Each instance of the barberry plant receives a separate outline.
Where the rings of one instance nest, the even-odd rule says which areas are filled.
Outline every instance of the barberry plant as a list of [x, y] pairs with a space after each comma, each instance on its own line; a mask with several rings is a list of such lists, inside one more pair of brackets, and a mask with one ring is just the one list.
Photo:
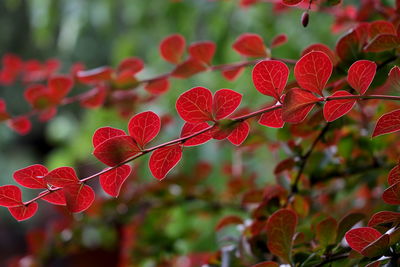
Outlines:
[[[400, 166], [397, 133], [400, 129], [400, 70], [398, 66], [400, 49], [400, 1], [361, 1], [357, 8], [342, 1], [284, 0], [280, 1], [238, 1], [242, 8], [255, 8], [261, 2], [271, 2], [277, 12], [282, 12], [289, 7], [303, 9], [303, 14], [297, 23], [305, 27], [313, 23], [313, 11], [334, 15], [332, 31], [349, 30], [338, 39], [334, 50], [320, 42], [304, 48], [298, 59], [274, 57], [274, 49], [292, 41], [289, 35], [281, 34], [266, 42], [260, 34], [244, 33], [237, 37], [231, 48], [244, 59], [238, 62], [213, 65], [217, 44], [211, 41], [188, 42], [180, 33], [164, 37], [159, 46], [159, 53], [163, 59], [174, 66], [169, 72], [145, 80], [137, 77], [146, 66], [141, 59], [134, 57], [123, 60], [116, 68], [106, 66], [88, 70], [81, 64], [74, 64], [68, 74], [58, 74], [59, 63], [54, 60], [43, 63], [23, 62], [19, 57], [10, 54], [4, 55], [0, 78], [3, 85], [9, 85], [20, 79], [26, 86], [24, 96], [32, 110], [25, 114], [12, 115], [7, 111], [5, 99], [0, 101], [0, 120], [21, 135], [29, 134], [33, 115], [45, 122], [53, 118], [60, 106], [78, 103], [85, 108], [109, 107], [117, 110], [121, 116], [128, 119], [124, 129], [107, 126], [98, 128], [92, 135], [93, 154], [105, 167], [98, 172], [82, 178], [73, 167], [63, 166], [50, 170], [44, 165], [34, 164], [15, 171], [13, 177], [20, 186], [39, 191], [36, 197], [23, 201], [22, 190], [16, 185], [0, 185], [0, 205], [6, 207], [16, 220], [23, 221], [35, 215], [42, 200], [61, 207], [71, 213], [91, 212], [91, 206], [102, 202], [101, 192], [136, 208], [128, 222], [123, 222], [119, 262], [120, 266], [136, 266], [133, 259], [140, 258], [140, 248], [132, 239], [152, 209], [180, 203], [178, 197], [164, 200], [161, 196], [178, 183], [183, 191], [183, 201], [201, 199], [212, 204], [215, 199], [225, 199], [240, 212], [224, 216], [215, 227], [217, 234], [230, 241], [214, 251], [190, 254], [185, 258], [161, 259], [157, 266], [251, 266], [255, 267], [288, 265], [295, 266], [394, 266], [400, 265], [400, 214], [397, 210], [400, 203]], [[176, 139], [159, 142], [167, 120], [152, 110], [136, 112], [136, 106], [160, 99], [170, 92], [170, 79], [186, 79], [203, 72], [219, 71], [228, 81], [235, 81], [246, 67], [251, 67], [253, 86], [265, 103], [262, 107], [240, 106], [246, 95], [227, 88], [207, 88], [198, 83], [182, 91], [175, 103], [176, 114], [184, 121], [181, 131], [175, 130]], [[172, 171], [193, 147], [203, 145], [211, 140], [233, 144], [235, 160], [225, 171], [231, 178], [224, 193], [194, 189], [209, 173], [210, 163], [200, 163], [189, 177], [179, 170]], [[273, 171], [276, 183], [260, 185], [255, 182], [251, 171], [243, 170], [241, 161], [254, 156], [254, 149], [264, 145], [277, 155], [279, 161]], [[145, 166], [156, 180], [133, 193], [123, 188]], [[273, 141], [261, 134], [265, 127], [274, 129], [281, 137]], [[90, 90], [74, 95], [69, 95], [74, 86], [86, 86]], [[147, 166], [135, 163], [148, 154]], [[232, 237], [228, 231], [233, 227], [239, 231]], [[144, 200], [158, 198], [156, 205]], [[100, 189], [91, 181], [98, 179]], [[131, 181], [130, 187], [140, 186]], [[144, 89], [149, 94], [139, 94]]]

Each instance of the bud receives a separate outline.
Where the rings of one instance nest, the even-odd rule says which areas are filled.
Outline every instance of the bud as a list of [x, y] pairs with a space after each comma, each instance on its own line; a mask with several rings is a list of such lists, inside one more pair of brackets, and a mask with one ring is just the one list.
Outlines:
[[307, 27], [307, 26], [309, 22], [309, 16], [308, 12], [303, 12], [301, 19], [301, 24], [302, 22], [303, 27]]

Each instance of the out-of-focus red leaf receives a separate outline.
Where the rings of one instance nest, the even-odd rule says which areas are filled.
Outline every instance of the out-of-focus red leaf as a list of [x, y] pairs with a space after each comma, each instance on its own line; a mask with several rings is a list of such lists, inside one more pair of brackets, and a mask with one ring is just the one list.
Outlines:
[[227, 226], [230, 225], [235, 224], [233, 225], [243, 224], [243, 219], [238, 216], [233, 215], [231, 216], [227, 216], [221, 219], [218, 223], [215, 229], [218, 231]]
[[111, 80], [111, 77], [113, 72], [112, 68], [108, 67], [100, 67], [94, 69], [88, 70], [78, 71], [76, 75], [78, 79], [81, 83], [88, 84], [99, 83], [97, 82], [107, 81]]
[[318, 51], [312, 51], [302, 57], [296, 64], [294, 70], [294, 74], [299, 85], [303, 88], [311, 91], [317, 94], [322, 95], [322, 91], [330, 77], [333, 69], [333, 64], [330, 59], [325, 53]]
[[297, 215], [292, 210], [286, 209], [280, 209], [272, 214], [268, 219], [266, 229], [268, 240], [267, 244], [269, 249], [274, 255], [278, 256], [287, 263], [291, 263], [291, 254], [293, 238], [295, 230], [297, 223]]
[[373, 80], [375, 76], [377, 67], [376, 63], [371, 61], [365, 60], [359, 60], [352, 64], [349, 69], [348, 72], [347, 80], [351, 87], [353, 88], [361, 94], [364, 94], [369, 87]]
[[350, 247], [355, 250], [361, 253], [362, 250], [370, 244], [382, 236], [380, 232], [373, 228], [369, 227], [360, 227], [362, 228], [357, 228], [350, 230], [345, 234], [345, 238]]
[[[181, 135], [179, 136], [184, 137], [189, 136], [193, 134], [209, 127], [208, 123], [204, 122], [200, 122], [202, 123], [185, 123], [181, 131]], [[185, 146], [195, 146], [208, 142], [212, 137], [210, 131], [207, 131], [187, 140], [182, 144]]]
[[400, 203], [400, 182], [398, 182], [392, 185], [383, 192], [382, 198], [384, 201], [385, 202], [392, 205], [399, 205]]
[[262, 114], [258, 122], [260, 124], [268, 127], [277, 128], [281, 128], [284, 126], [285, 122], [283, 121], [282, 112], [282, 108], [279, 108]]
[[76, 213], [81, 212], [89, 208], [93, 202], [95, 198], [95, 194], [92, 188], [89, 186], [82, 183], [77, 183], [75, 184], [71, 184], [66, 186], [62, 189], [64, 192], [67, 207], [70, 212]]
[[123, 165], [105, 173], [100, 175], [100, 184], [104, 191], [108, 194], [114, 197], [118, 196], [122, 185], [129, 176], [131, 172], [131, 167], [128, 165]]
[[286, 34], [280, 34], [276, 36], [272, 39], [271, 44], [271, 48], [274, 48], [280, 46], [284, 44], [288, 41], [288, 38]]
[[283, 63], [279, 61], [275, 60], [266, 60], [258, 63], [254, 68], [252, 73], [252, 77], [254, 85], [258, 91], [265, 95], [272, 96], [279, 101], [288, 79], [289, 71], [288, 67]]
[[178, 144], [174, 145], [163, 147], [156, 150], [151, 154], [149, 162], [149, 167], [154, 177], [160, 180], [164, 179], [169, 172], [180, 160], [182, 156], [182, 147]]
[[59, 167], [49, 172], [45, 177], [46, 182], [54, 186], [59, 187], [64, 187], [71, 184], [76, 184], [79, 180], [74, 169], [70, 167]]
[[389, 173], [388, 177], [388, 181], [389, 185], [392, 185], [400, 181], [400, 165], [396, 165]]
[[176, 78], [179, 78], [184, 79], [192, 76], [198, 73], [205, 71], [207, 68], [203, 63], [193, 58], [190, 58], [178, 65], [176, 67], [173, 71], [171, 75]]
[[2, 100], [0, 97], [0, 122], [6, 120], [10, 118], [10, 116], [6, 110], [6, 103], [3, 98]]
[[128, 124], [128, 129], [130, 136], [132, 136], [138, 145], [142, 148], [148, 143], [156, 137], [160, 130], [161, 126], [161, 121], [158, 115], [151, 111], [147, 111], [138, 114], [131, 118]]
[[379, 21], [374, 21], [370, 23], [369, 28], [369, 34], [370, 38], [373, 38], [380, 34], [387, 34], [396, 35], [396, 30], [392, 23], [382, 20], [377, 20]]
[[283, 3], [287, 5], [296, 5], [303, 1], [304, 0], [282, 0]]
[[283, 105], [282, 110], [282, 115], [284, 122], [299, 123], [303, 121], [307, 115], [319, 100], [315, 95], [310, 92], [310, 91], [298, 88], [293, 88], [286, 94]]
[[140, 149], [134, 141], [132, 137], [128, 136], [120, 135], [122, 136], [116, 136], [104, 141], [96, 146], [93, 153], [95, 157], [105, 164], [112, 167], [119, 164], [131, 157], [139, 153], [140, 153]]
[[[335, 120], [341, 117], [346, 114], [352, 109], [356, 102], [356, 99], [334, 99], [326, 102], [324, 106], [323, 111], [324, 117], [327, 122], [330, 122]], [[341, 91], [343, 90], [340, 91], [336, 91], [333, 95], [332, 93], [332, 97], [345, 96], [354, 96], [346, 91]]]
[[210, 41], [204, 41], [200, 42], [192, 43], [189, 47], [189, 54], [190, 54], [192, 58], [196, 59], [198, 61], [203, 62], [209, 65], [210, 65], [215, 53], [216, 47], [215, 43]]
[[372, 137], [375, 137], [381, 135], [395, 132], [400, 130], [400, 109], [398, 109], [383, 115], [379, 118], [375, 127]]
[[3, 185], [5, 186], [0, 186], [0, 206], [8, 207], [12, 207], [21, 205], [22, 203], [22, 194], [20, 188], [14, 185]]
[[375, 53], [389, 50], [394, 49], [400, 46], [400, 39], [396, 35], [388, 34], [381, 34], [377, 36], [366, 45], [364, 49], [367, 52], [375, 52]]
[[186, 43], [185, 39], [182, 35], [178, 34], [174, 34], [167, 37], [161, 41], [160, 46], [160, 53], [163, 58], [167, 61], [173, 64], [178, 64], [181, 60], [183, 54], [185, 50]]
[[374, 214], [371, 218], [368, 223], [368, 226], [371, 227], [377, 226], [383, 224], [393, 223], [397, 223], [400, 222], [400, 213], [398, 212], [385, 211], [381, 211]]
[[52, 119], [57, 113], [57, 108], [55, 107], [50, 107], [46, 109], [41, 111], [38, 116], [39, 121], [42, 122], [46, 122]]
[[47, 188], [47, 183], [45, 179], [43, 179], [46, 174], [48, 173], [48, 169], [44, 166], [39, 164], [35, 164], [16, 171], [14, 172], [13, 176], [16, 182], [19, 184], [28, 188], [34, 189], [38, 189]]
[[30, 218], [36, 213], [38, 209], [38, 205], [37, 202], [33, 202], [27, 205], [22, 205], [8, 208], [12, 216], [18, 221], [22, 221], [26, 220]]
[[214, 94], [213, 101], [213, 111], [214, 117], [217, 121], [218, 120], [225, 118], [234, 112], [240, 104], [242, 98], [242, 94], [236, 92], [230, 89], [220, 89]]
[[127, 71], [127, 70], [133, 75], [139, 72], [144, 68], [144, 64], [142, 60], [141, 59], [136, 57], [131, 57], [133, 58], [128, 58], [123, 60], [119, 65], [118, 68], [118, 72]]
[[93, 88], [84, 95], [80, 103], [83, 107], [90, 108], [96, 108], [102, 106], [106, 98], [107, 92], [106, 88], [102, 86], [98, 86]]
[[73, 86], [73, 81], [69, 76], [65, 76], [57, 75], [59, 76], [54, 76], [49, 79], [48, 82], [48, 87], [51, 92], [53, 98], [57, 100], [57, 102], [58, 102], [64, 98], [71, 90]]
[[267, 57], [268, 54], [267, 54], [265, 45], [263, 40], [260, 35], [250, 33], [247, 33], [240, 35], [236, 40], [232, 46], [235, 51], [241, 55], [248, 57]]
[[177, 111], [181, 118], [187, 122], [194, 123], [202, 122], [212, 120], [212, 94], [210, 90], [206, 88], [202, 87], [195, 87], [181, 94], [176, 103], [176, 107]]
[[362, 26], [351, 31], [340, 38], [336, 45], [336, 52], [339, 57], [342, 61], [351, 62], [356, 60], [359, 56], [367, 38], [368, 32], [367, 28], [362, 25]]
[[244, 69], [244, 67], [239, 66], [241, 67], [236, 67], [231, 69], [222, 71], [222, 74], [224, 78], [230, 81], [234, 81], [235, 80], [243, 73]]
[[313, 51], [319, 51], [325, 53], [330, 59], [334, 66], [335, 65], [336, 65], [338, 60], [334, 52], [329, 47], [324, 44], [318, 43], [317, 43], [309, 46], [303, 50], [301, 56], [303, 56]]
[[229, 135], [227, 138], [231, 143], [237, 146], [240, 146], [246, 139], [249, 133], [250, 129], [250, 127], [247, 121], [243, 121], [242, 123], [241, 121]]
[[258, 263], [250, 267], [279, 267], [279, 264], [275, 262], [270, 261], [266, 261], [264, 262]]
[[162, 78], [160, 79], [159, 79], [151, 81], [145, 85], [145, 89], [149, 92], [155, 95], [159, 95], [164, 93], [167, 92], [170, 86], [170, 84], [168, 78]]
[[32, 125], [29, 119], [25, 116], [19, 116], [21, 117], [16, 117], [8, 121], [7, 124], [10, 128], [16, 132], [21, 135], [25, 135], [29, 133], [32, 127]]

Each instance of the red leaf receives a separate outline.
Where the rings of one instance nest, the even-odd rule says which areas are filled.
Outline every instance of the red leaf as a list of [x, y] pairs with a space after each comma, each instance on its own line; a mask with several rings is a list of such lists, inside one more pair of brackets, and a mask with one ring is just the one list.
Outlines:
[[61, 101], [71, 90], [73, 86], [73, 80], [68, 76], [64, 76], [58, 75], [60, 76], [55, 76], [50, 78], [48, 82], [48, 86], [53, 98], [57, 99], [57, 102]]
[[289, 71], [288, 67], [283, 63], [279, 61], [273, 60], [266, 60], [258, 63], [254, 68], [252, 73], [252, 77], [254, 85], [258, 91], [265, 95], [271, 96], [279, 101], [288, 79]]
[[35, 85], [30, 85], [24, 92], [24, 96], [27, 101], [28, 102], [36, 109], [45, 109], [54, 104], [55, 104], [55, 102], [52, 96], [50, 91], [44, 85], [38, 84], [33, 84]]
[[225, 227], [225, 226], [234, 224], [235, 225], [242, 224], [244, 223], [242, 219], [238, 216], [233, 215], [231, 216], [227, 216], [221, 219], [218, 223], [215, 229], [218, 231]]
[[274, 255], [278, 256], [287, 263], [291, 263], [291, 258], [292, 242], [296, 227], [297, 223], [297, 215], [292, 210], [286, 209], [280, 209], [272, 214], [268, 219], [266, 229], [268, 240], [267, 244], [269, 249]]
[[296, 5], [303, 1], [304, 0], [282, 0], [283, 3], [287, 5]]
[[223, 77], [229, 81], [233, 81], [237, 79], [242, 73], [244, 71], [244, 67], [235, 67], [230, 69], [222, 71], [222, 75], [225, 76]]
[[230, 134], [227, 138], [231, 143], [237, 146], [241, 145], [244, 142], [248, 135], [250, 130], [250, 128], [249, 124], [245, 121], [239, 123], [235, 128]]
[[9, 207], [17, 206], [21, 204], [22, 204], [22, 194], [20, 188], [14, 185], [7, 185], [3, 186], [0, 186], [0, 206]]
[[14, 118], [10, 121], [8, 121], [8, 126], [16, 132], [21, 135], [25, 135], [31, 131], [32, 125], [30, 121], [27, 117], [23, 116], [19, 116], [21, 117], [16, 117]]
[[23, 205], [15, 207], [12, 207], [8, 208], [11, 214], [17, 221], [21, 221], [26, 220], [30, 218], [36, 213], [38, 208], [38, 204], [35, 202], [33, 202], [28, 205]]
[[57, 205], [66, 205], [66, 202], [64, 194], [62, 190], [56, 190], [58, 191], [51, 192], [51, 193], [46, 195], [42, 197], [42, 200], [44, 200], [52, 204]]
[[25, 187], [33, 189], [38, 189], [47, 188], [47, 183], [45, 179], [42, 178], [49, 172], [45, 166], [38, 164], [35, 165], [32, 165], [14, 172], [13, 176], [16, 182]]
[[55, 107], [51, 107], [46, 109], [42, 111], [41, 111], [38, 117], [39, 121], [44, 122], [46, 122], [52, 119], [57, 113], [57, 108]]
[[375, 258], [373, 257], [383, 256], [383, 255], [388, 248], [389, 246], [390, 238], [389, 234], [385, 234], [370, 244], [361, 251], [361, 254], [369, 258]]
[[98, 68], [92, 69], [90, 70], [78, 71], [76, 75], [80, 82], [86, 84], [99, 83], [97, 82], [107, 81], [111, 80], [111, 77], [113, 72], [112, 68], [108, 67], [100, 67]]
[[109, 139], [103, 142], [96, 146], [93, 153], [95, 157], [96, 157], [102, 162], [107, 165], [111, 166], [115, 166], [121, 163], [131, 157], [139, 153], [140, 149], [130, 136], [124, 136], [116, 136]]
[[389, 185], [392, 185], [400, 181], [400, 166], [398, 165], [396, 165], [389, 173], [388, 177], [388, 181]]
[[[181, 131], [181, 135], [179, 136], [184, 137], [189, 136], [195, 133], [205, 129], [209, 127], [208, 123], [204, 122], [200, 122], [202, 123], [185, 123]], [[185, 146], [195, 146], [200, 145], [207, 142], [212, 138], [211, 133], [210, 131], [207, 131], [203, 133], [191, 138], [187, 140], [182, 144]]]
[[168, 78], [160, 78], [162, 79], [153, 80], [148, 83], [145, 85], [145, 89], [149, 92], [156, 95], [159, 95], [163, 93], [167, 92], [170, 86]]
[[372, 137], [374, 137], [385, 134], [390, 133], [392, 133], [400, 130], [400, 109], [387, 113], [383, 115], [379, 118], [374, 130]]
[[357, 251], [361, 253], [362, 250], [383, 235], [378, 231], [373, 228], [369, 227], [360, 227], [362, 228], [358, 228], [350, 230], [345, 234], [345, 238], [347, 242], [352, 249]]
[[374, 214], [369, 221], [368, 224], [369, 227], [373, 227], [378, 225], [392, 223], [396, 223], [400, 221], [400, 213], [398, 212], [385, 211], [381, 211]]
[[[356, 102], [356, 99], [337, 99], [329, 100], [330, 98], [328, 97], [327, 101], [324, 106], [323, 111], [324, 117], [327, 122], [330, 122], [335, 120], [341, 117], [346, 114], [352, 109]], [[337, 91], [330, 97], [347, 96], [354, 96], [346, 91]]]
[[281, 128], [284, 126], [285, 122], [283, 121], [282, 114], [282, 108], [279, 108], [262, 114], [258, 122], [260, 124], [268, 127], [277, 128]]
[[118, 72], [129, 71], [131, 75], [133, 75], [141, 71], [144, 67], [143, 61], [139, 58], [133, 57], [132, 58], [128, 58], [124, 60], [119, 64], [118, 68]]
[[399, 205], [400, 203], [400, 182], [398, 182], [392, 185], [383, 192], [382, 199], [388, 204], [395, 205]]
[[192, 58], [190, 58], [178, 65], [176, 67], [173, 71], [171, 75], [176, 78], [179, 78], [184, 79], [192, 76], [198, 73], [206, 70], [207, 68], [203, 63]]
[[264, 261], [266, 262], [262, 262], [252, 266], [250, 267], [279, 267], [279, 264], [275, 262], [269, 261]]
[[250, 33], [246, 33], [241, 35], [236, 39], [236, 40], [233, 45], [233, 49], [241, 55], [248, 57], [267, 57], [266, 47], [265, 47], [263, 39], [259, 35]]
[[151, 111], [147, 111], [138, 114], [131, 118], [128, 125], [128, 129], [129, 133], [140, 147], [143, 148], [148, 143], [156, 137], [160, 130], [161, 126], [161, 121], [158, 115]]
[[392, 88], [398, 90], [400, 89], [400, 68], [398, 66], [394, 66], [390, 71], [388, 75], [388, 80]]
[[376, 73], [377, 66], [374, 62], [366, 60], [359, 60], [352, 64], [349, 69], [348, 72], [347, 80], [351, 87], [355, 89], [357, 91], [362, 95], [364, 94], [369, 87], [373, 80]]
[[276, 36], [275, 36], [271, 42], [271, 48], [274, 48], [280, 46], [284, 44], [288, 41], [288, 38], [286, 34], [280, 34]]
[[6, 104], [4, 100], [0, 98], [0, 122], [6, 120], [10, 118], [10, 116], [6, 110]]
[[318, 44], [313, 44], [309, 46], [303, 50], [301, 56], [303, 56], [308, 53], [314, 51], [319, 51], [325, 53], [330, 59], [335, 66], [337, 62], [337, 59], [335, 54], [329, 47], [324, 44], [316, 43]]
[[118, 196], [122, 185], [129, 176], [131, 172], [131, 167], [128, 165], [123, 165], [121, 166], [116, 168], [112, 170], [100, 175], [100, 184], [104, 191], [108, 194], [114, 197]]
[[190, 54], [192, 58], [196, 59], [198, 61], [203, 62], [209, 65], [209, 63], [210, 65], [215, 53], [216, 47], [215, 43], [214, 43], [210, 41], [202, 41], [204, 42], [199, 42], [191, 44], [189, 47], [189, 54]]
[[117, 136], [126, 136], [126, 133], [122, 130], [116, 128], [110, 127], [103, 127], [96, 130], [92, 138], [93, 147], [95, 147], [107, 140]]
[[64, 187], [71, 184], [76, 184], [79, 180], [76, 174], [74, 169], [70, 167], [61, 167], [55, 169], [50, 172], [45, 176], [45, 180], [50, 184], [57, 187]]
[[309, 91], [302, 89], [297, 88], [293, 88], [286, 94], [282, 108], [282, 117], [285, 122], [298, 123], [302, 122], [308, 114], [318, 101], [318, 98]]
[[177, 64], [180, 62], [185, 49], [186, 43], [186, 42], [183, 36], [179, 34], [173, 34], [163, 39], [160, 45], [160, 52], [162, 57], [167, 61], [173, 64]]
[[180, 160], [182, 156], [182, 149], [180, 144], [163, 147], [156, 150], [151, 154], [149, 162], [149, 167], [154, 177], [160, 180], [164, 179], [168, 173]]
[[242, 98], [242, 94], [236, 92], [230, 89], [220, 89], [214, 94], [213, 101], [213, 113], [216, 120], [219, 120], [225, 118], [234, 112], [240, 104]]
[[388, 22], [389, 21], [377, 20], [379, 21], [374, 21], [370, 23], [368, 30], [369, 30], [369, 35], [372, 39], [373, 38], [380, 34], [387, 34], [396, 35], [396, 30], [392, 23]]
[[181, 94], [176, 103], [176, 107], [177, 111], [181, 118], [187, 122], [194, 123], [202, 122], [212, 120], [212, 113], [211, 115], [212, 107], [212, 94], [210, 90], [206, 88], [202, 87], [195, 87]]
[[66, 201], [67, 207], [70, 212], [76, 213], [81, 212], [85, 210], [90, 207], [90, 206], [93, 202], [95, 197], [95, 193], [91, 187], [82, 183], [75, 183], [77, 184], [72, 184], [65, 187], [63, 189]]
[[325, 53], [318, 51], [312, 51], [301, 58], [296, 64], [294, 70], [294, 74], [299, 85], [303, 88], [311, 91], [320, 95], [322, 95], [322, 91], [330, 77], [333, 69], [333, 65], [331, 60]]
[[381, 52], [397, 48], [400, 44], [400, 39], [396, 35], [388, 34], [381, 34], [377, 36], [374, 39], [368, 43], [364, 49], [367, 52]]
[[361, 29], [357, 29], [353, 30], [342, 37], [339, 40], [336, 45], [336, 52], [340, 59], [344, 61], [354, 61], [358, 58], [367, 37], [367, 32], [366, 30], [364, 34], [364, 28], [359, 28]]
[[107, 94], [107, 90], [104, 86], [99, 86], [92, 89], [86, 93], [85, 94], [82, 98], [81, 102], [80, 103], [83, 107], [90, 108], [96, 108], [102, 105], [105, 101]]

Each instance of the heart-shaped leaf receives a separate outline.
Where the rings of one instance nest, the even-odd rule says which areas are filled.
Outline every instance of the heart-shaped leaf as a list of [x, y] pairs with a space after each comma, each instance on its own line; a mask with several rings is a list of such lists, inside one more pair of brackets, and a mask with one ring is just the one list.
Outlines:
[[212, 120], [212, 94], [210, 90], [206, 88], [202, 87], [195, 87], [181, 94], [176, 103], [176, 107], [177, 111], [181, 118], [187, 122], [194, 123], [202, 122]]
[[162, 40], [160, 44], [160, 52], [162, 57], [167, 61], [173, 64], [178, 64], [181, 60], [183, 54], [185, 50], [186, 43], [185, 39], [182, 35], [178, 34], [174, 34], [169, 36]]
[[82, 183], [77, 183], [75, 184], [71, 184], [66, 186], [62, 189], [64, 193], [68, 210], [71, 212], [76, 213], [81, 212], [89, 208], [90, 206], [93, 202], [95, 197], [95, 193], [91, 187]]
[[151, 154], [149, 162], [149, 167], [154, 177], [155, 177], [159, 180], [163, 180], [168, 173], [180, 160], [182, 156], [182, 147], [179, 144], [163, 147], [156, 150]]
[[140, 153], [140, 149], [130, 136], [126, 136], [120, 135], [122, 136], [116, 136], [109, 139], [103, 142], [96, 146], [93, 153], [95, 157], [105, 164], [112, 167], [117, 165], [121, 163], [131, 157], [139, 153]]
[[114, 197], [118, 196], [122, 185], [129, 176], [131, 172], [131, 167], [128, 165], [123, 165], [113, 169], [112, 170], [100, 175], [100, 184], [104, 191], [108, 194]]
[[286, 85], [288, 79], [289, 71], [288, 67], [283, 63], [279, 61], [275, 60], [266, 60], [258, 63], [254, 68], [252, 73], [252, 77], [254, 85], [258, 91], [265, 95], [271, 96], [279, 101]]
[[38, 204], [35, 202], [33, 202], [27, 205], [22, 205], [8, 208], [11, 214], [17, 221], [21, 221], [26, 220], [30, 218], [36, 213], [38, 209]]
[[266, 229], [268, 240], [267, 244], [270, 251], [275, 255], [279, 257], [286, 262], [289, 263], [291, 262], [291, 254], [293, 239], [294, 234], [297, 223], [297, 217], [296, 213], [291, 210], [287, 209], [280, 209], [272, 214], [268, 219]]
[[138, 114], [131, 118], [128, 124], [128, 129], [129, 133], [140, 147], [144, 148], [146, 144], [147, 144], [156, 137], [160, 130], [161, 126], [161, 121], [158, 115], [151, 111], [147, 111]]
[[396, 132], [400, 130], [400, 109], [398, 109], [383, 115], [379, 118], [372, 135], [372, 137], [374, 137], [385, 134]]
[[[329, 97], [328, 97], [323, 109], [323, 111], [324, 117], [327, 122], [330, 122], [335, 120], [343, 116], [349, 112], [352, 109], [356, 102], [356, 99], [329, 99]], [[337, 91], [331, 96], [332, 98], [337, 97], [354, 96], [346, 91], [340, 90], [342, 91]]]
[[241, 94], [229, 89], [220, 89], [214, 94], [213, 101], [213, 111], [214, 117], [217, 121], [218, 120], [225, 118], [234, 112], [240, 104], [242, 98], [242, 94]]
[[364, 94], [369, 87], [373, 80], [376, 73], [377, 66], [374, 62], [366, 60], [359, 60], [352, 64], [348, 71], [348, 73], [347, 80], [351, 87], [355, 89], [357, 91], [362, 95]]
[[21, 205], [22, 203], [22, 194], [20, 188], [14, 185], [7, 185], [3, 186], [0, 186], [0, 206], [8, 207], [12, 207]]
[[333, 64], [329, 57], [325, 53], [318, 51], [313, 51], [309, 53], [301, 57], [301, 58], [296, 64], [294, 69], [294, 73], [296, 80], [301, 87], [317, 94], [322, 95], [322, 91], [330, 77], [333, 69]]
[[36, 189], [47, 188], [47, 183], [45, 179], [42, 178], [49, 172], [45, 166], [38, 164], [35, 165], [32, 165], [16, 171], [14, 172], [13, 176], [16, 182], [23, 186], [28, 187], [26, 188]]
[[[181, 137], [186, 137], [205, 129], [209, 127], [208, 123], [204, 122], [200, 123], [185, 123], [181, 131]], [[203, 133], [191, 138], [187, 140], [182, 144], [185, 146], [196, 146], [207, 142], [212, 138], [211, 131], [207, 131]]]

